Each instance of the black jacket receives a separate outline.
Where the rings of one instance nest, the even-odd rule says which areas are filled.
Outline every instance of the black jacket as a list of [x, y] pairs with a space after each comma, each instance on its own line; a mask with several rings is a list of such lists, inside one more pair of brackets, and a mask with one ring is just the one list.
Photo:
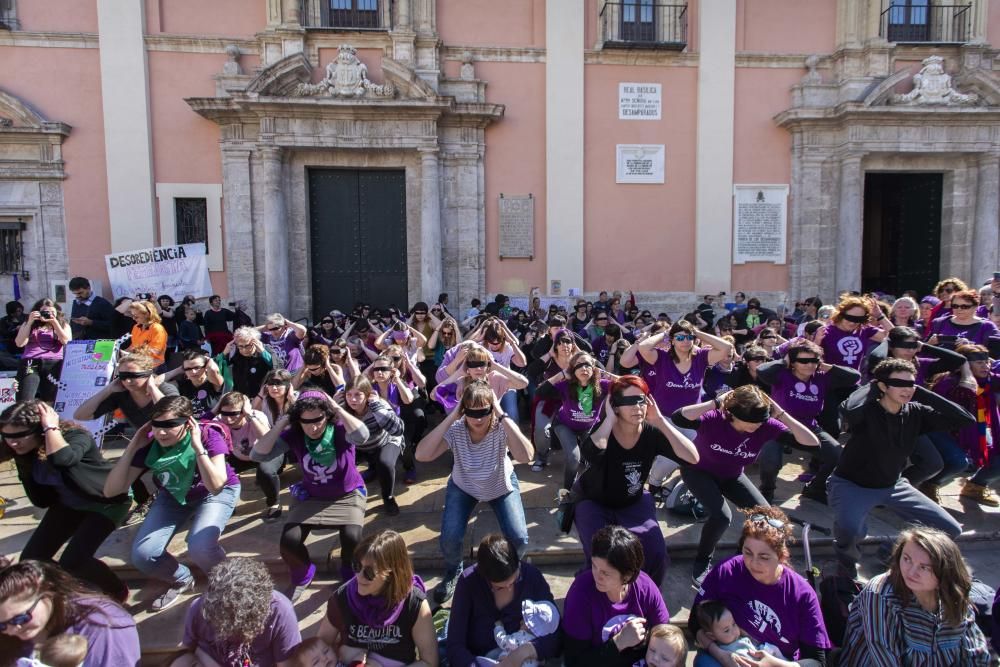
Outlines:
[[93, 321], [90, 325], [85, 327], [71, 321], [71, 329], [74, 340], [85, 340], [108, 339], [113, 338], [112, 323], [115, 318], [116, 312], [110, 302], [103, 298], [95, 295], [89, 306], [74, 300], [71, 309], [71, 318], [86, 317]]
[[[114, 466], [113, 462], [105, 460], [90, 433], [82, 429], [69, 429], [63, 434], [68, 446], [47, 457], [45, 463], [59, 473], [63, 483], [70, 489], [89, 501], [110, 504], [131, 503], [128, 494], [122, 494], [109, 499], [103, 496], [104, 485], [108, 475]], [[37, 449], [27, 454], [14, 457], [19, 478], [31, 503], [37, 507], [46, 508], [60, 501], [55, 487], [36, 482], [32, 474], [32, 468], [38, 456]]]

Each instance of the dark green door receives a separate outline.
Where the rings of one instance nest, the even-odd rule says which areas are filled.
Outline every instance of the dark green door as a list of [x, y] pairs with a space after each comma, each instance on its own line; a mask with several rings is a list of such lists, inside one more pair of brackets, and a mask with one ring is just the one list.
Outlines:
[[367, 170], [309, 169], [309, 178], [313, 314], [316, 319], [334, 309], [350, 312], [356, 302], [365, 302], [377, 307], [393, 304], [401, 308], [407, 305], [407, 287], [405, 195], [405, 171]]
[[939, 279], [943, 175], [939, 173], [867, 173], [865, 181], [865, 194], [862, 285], [864, 291], [880, 290], [897, 296], [906, 290], [916, 290], [920, 295], [928, 294]]

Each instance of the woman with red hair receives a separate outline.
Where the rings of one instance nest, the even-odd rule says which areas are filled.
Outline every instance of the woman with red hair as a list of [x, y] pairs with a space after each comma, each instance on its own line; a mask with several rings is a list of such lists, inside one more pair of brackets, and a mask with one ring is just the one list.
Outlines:
[[665, 541], [656, 518], [653, 498], [643, 488], [657, 455], [692, 464], [697, 462], [699, 457], [693, 443], [660, 413], [645, 381], [637, 376], [628, 375], [615, 379], [604, 405], [605, 420], [581, 445], [581, 454], [588, 467], [579, 477], [572, 491], [581, 499], [576, 503], [575, 522], [579, 538], [583, 546], [588, 568], [591, 562], [591, 541], [595, 533], [606, 525], [615, 524], [625, 527], [637, 536], [642, 545], [645, 556], [642, 568], [657, 585], [661, 584], [667, 563]]

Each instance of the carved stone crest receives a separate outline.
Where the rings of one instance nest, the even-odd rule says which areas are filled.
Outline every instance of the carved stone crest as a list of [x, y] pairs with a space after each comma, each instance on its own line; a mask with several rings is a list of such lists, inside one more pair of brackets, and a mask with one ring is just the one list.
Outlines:
[[974, 94], [963, 94], [953, 89], [951, 76], [944, 71], [944, 59], [940, 56], [930, 56], [922, 61], [922, 69], [912, 77], [914, 86], [910, 92], [903, 95], [894, 95], [891, 100], [895, 104], [939, 106], [964, 105], [970, 105], [978, 102], [978, 96]]
[[379, 86], [368, 79], [367, 66], [358, 59], [356, 50], [353, 46], [340, 45], [336, 59], [327, 65], [325, 78], [316, 84], [299, 84], [292, 93], [295, 96], [317, 96], [326, 95], [334, 97], [357, 98], [377, 97], [390, 98], [395, 95], [395, 88], [390, 82]]

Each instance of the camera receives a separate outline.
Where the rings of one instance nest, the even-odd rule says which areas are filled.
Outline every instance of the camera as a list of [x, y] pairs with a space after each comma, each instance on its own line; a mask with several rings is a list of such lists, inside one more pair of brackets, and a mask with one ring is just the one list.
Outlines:
[[231, 307], [236, 307], [237, 305], [237, 303], [235, 302], [228, 302], [228, 304], [227, 305]]
[[51, 319], [55, 317], [54, 311], [50, 309], [44, 309], [40, 311], [41, 316], [46, 319]]
[[138, 294], [137, 295], [137, 299], [140, 300], [149, 300], [153, 297], [151, 293], [140, 293]]

